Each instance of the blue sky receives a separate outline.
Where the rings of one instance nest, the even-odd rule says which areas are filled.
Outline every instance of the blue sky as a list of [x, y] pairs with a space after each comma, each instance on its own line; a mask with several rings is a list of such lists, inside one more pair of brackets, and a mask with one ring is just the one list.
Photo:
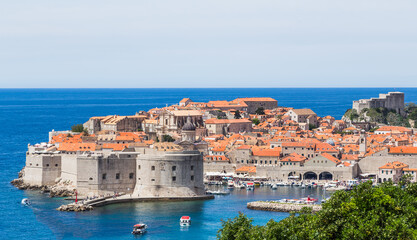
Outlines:
[[214, 0], [206, 1], [186, 0], [168, 1], [134, 0], [116, 1], [96, 0], [46, 1], [20, 0], [16, 1], [2, 1], [0, 9], [0, 87], [120, 87], [124, 88], [159, 87], [417, 87], [417, 1], [355, 0], [344, 1], [326, 0], [251, 0]]

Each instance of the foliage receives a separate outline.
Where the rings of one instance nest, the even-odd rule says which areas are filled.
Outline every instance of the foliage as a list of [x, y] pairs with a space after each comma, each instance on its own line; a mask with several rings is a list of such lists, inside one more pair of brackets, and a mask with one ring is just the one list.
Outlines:
[[240, 111], [238, 110], [236, 110], [234, 114], [234, 118], [236, 119], [240, 119], [241, 117]]
[[345, 112], [344, 117], [345, 117], [349, 119], [350, 119], [350, 121], [354, 122], [354, 121], [359, 119], [359, 115], [356, 110], [357, 109], [349, 109]]
[[264, 226], [256, 226], [252, 225], [252, 220], [241, 214], [232, 220], [222, 221], [222, 228], [218, 232], [218, 239], [322, 239], [359, 239], [417, 239], [417, 184], [403, 181], [398, 185], [388, 182], [376, 187], [371, 186], [373, 182], [369, 181], [359, 185], [349, 192], [345, 191], [338, 191], [333, 194], [330, 200], [323, 204], [323, 210], [313, 214], [306, 209], [297, 215], [293, 213], [290, 216], [279, 222], [271, 220]]
[[252, 118], [252, 123], [256, 125], [257, 125], [261, 122], [260, 121], [258, 118], [254, 118], [253, 120]]
[[310, 123], [309, 126], [309, 130], [313, 130], [313, 129], [317, 128], [317, 126], [313, 124]]
[[375, 127], [369, 130], [369, 132], [374, 132], [378, 129], [379, 129], [378, 125], [377, 127]]
[[82, 132], [83, 134], [83, 136], [89, 136], [90, 135], [87, 129], [85, 127]]
[[254, 112], [258, 115], [264, 115], [265, 114], [264, 109], [263, 107], [260, 107]]
[[78, 132], [80, 133], [84, 131], [84, 129], [83, 124], [76, 124], [78, 125], [74, 125], [71, 127], [71, 131], [74, 132]]
[[72, 134], [68, 133], [67, 136], [68, 138], [72, 138], [74, 136]]
[[163, 142], [173, 142], [176, 140], [169, 135], [164, 135], [162, 136]]

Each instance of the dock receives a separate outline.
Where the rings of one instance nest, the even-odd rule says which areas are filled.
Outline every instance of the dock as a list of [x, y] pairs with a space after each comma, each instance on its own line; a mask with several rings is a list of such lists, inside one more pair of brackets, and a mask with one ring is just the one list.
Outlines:
[[313, 213], [314, 212], [321, 211], [322, 207], [320, 204], [307, 204], [287, 203], [283, 203], [271, 201], [254, 201], [256, 202], [251, 202], [247, 203], [247, 207], [248, 209], [257, 210], [269, 211], [284, 212], [296, 212], [300, 211], [303, 207], [311, 208]]
[[207, 200], [214, 199], [213, 195], [194, 196], [188, 197], [132, 197], [128, 194], [124, 194], [116, 197], [110, 196], [98, 198], [86, 201], [81, 201], [76, 204], [72, 203], [65, 205], [60, 206], [57, 210], [64, 211], [88, 211], [94, 208], [112, 204], [124, 203], [135, 202], [147, 202], [170, 201], [190, 201]]

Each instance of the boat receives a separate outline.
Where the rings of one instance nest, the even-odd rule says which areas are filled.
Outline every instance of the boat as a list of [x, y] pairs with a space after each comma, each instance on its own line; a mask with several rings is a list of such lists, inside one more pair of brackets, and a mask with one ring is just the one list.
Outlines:
[[245, 185], [240, 183], [235, 183], [235, 186], [234, 187], [238, 189], [244, 189], [245, 187]]
[[260, 181], [254, 181], [254, 185], [256, 186], [260, 186], [261, 185]]
[[147, 225], [145, 224], [137, 224], [133, 226], [132, 234], [136, 234], [134, 235], [140, 234], [144, 234], [147, 230]]
[[229, 189], [233, 189], [235, 184], [234, 184], [233, 180], [229, 180], [228, 183], [228, 187]]
[[277, 186], [278, 185], [275, 184], [271, 185], [271, 189], [274, 190], [278, 189], [277, 188]]
[[22, 198], [21, 204], [27, 206], [29, 206], [31, 204], [28, 198], [24, 198], [23, 200]]
[[282, 182], [279, 182], [274, 185], [278, 186], [286, 186], [286, 183]]
[[249, 190], [254, 190], [254, 183], [253, 182], [249, 182], [247, 183], [246, 184], [246, 189]]
[[205, 193], [212, 195], [227, 195], [231, 193], [228, 191], [208, 191]]
[[180, 219], [180, 226], [183, 227], [190, 226], [191, 224], [191, 218], [188, 216], [182, 216]]
[[312, 198], [311, 198], [308, 196], [307, 198], [303, 198], [301, 199], [304, 203], [308, 204], [312, 204], [318, 202], [318, 199]]

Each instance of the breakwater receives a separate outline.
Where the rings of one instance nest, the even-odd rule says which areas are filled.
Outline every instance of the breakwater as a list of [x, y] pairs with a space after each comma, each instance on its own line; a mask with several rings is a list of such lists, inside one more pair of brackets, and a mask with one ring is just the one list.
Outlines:
[[318, 204], [306, 204], [286, 203], [273, 202], [261, 201], [254, 201], [256, 202], [251, 202], [247, 203], [247, 207], [248, 209], [257, 210], [269, 211], [284, 212], [296, 212], [300, 211], [303, 207], [311, 208], [313, 212], [321, 211], [322, 207], [322, 206]]

